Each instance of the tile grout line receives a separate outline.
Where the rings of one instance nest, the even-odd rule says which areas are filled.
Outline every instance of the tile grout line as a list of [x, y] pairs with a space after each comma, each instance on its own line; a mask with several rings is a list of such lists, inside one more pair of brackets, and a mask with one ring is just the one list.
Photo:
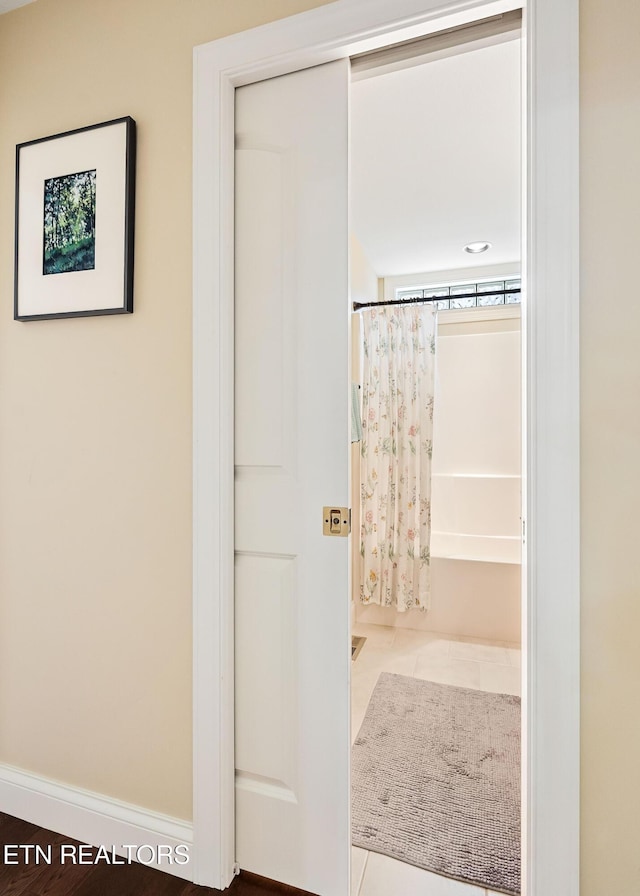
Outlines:
[[356, 889], [356, 894], [351, 894], [351, 896], [360, 896], [362, 889], [370, 852], [366, 851], [365, 859], [364, 861], [357, 888]]

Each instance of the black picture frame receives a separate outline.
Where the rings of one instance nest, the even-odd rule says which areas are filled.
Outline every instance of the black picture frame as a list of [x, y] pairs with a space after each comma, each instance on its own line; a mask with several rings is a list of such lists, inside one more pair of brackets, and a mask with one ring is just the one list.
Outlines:
[[18, 144], [16, 150], [15, 215], [14, 320], [26, 321], [132, 313], [134, 286], [136, 148], [136, 121], [129, 116], [115, 119]]

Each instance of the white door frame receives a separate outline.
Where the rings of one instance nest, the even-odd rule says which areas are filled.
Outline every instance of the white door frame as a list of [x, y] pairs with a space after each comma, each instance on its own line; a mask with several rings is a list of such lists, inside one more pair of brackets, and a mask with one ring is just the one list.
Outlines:
[[[523, 896], [579, 895], [579, 471], [578, 186], [578, 0], [528, 0], [524, 18], [526, 69], [526, 240], [522, 277], [532, 300], [523, 302], [527, 385], [524, 506], [527, 520], [526, 615], [523, 626], [527, 660], [524, 672], [523, 742]], [[234, 88], [521, 6], [515, 0], [338, 0], [313, 10], [194, 48], [194, 56], [193, 502], [194, 803], [192, 860], [194, 882], [225, 889], [234, 874], [233, 611], [233, 413], [233, 236]]]

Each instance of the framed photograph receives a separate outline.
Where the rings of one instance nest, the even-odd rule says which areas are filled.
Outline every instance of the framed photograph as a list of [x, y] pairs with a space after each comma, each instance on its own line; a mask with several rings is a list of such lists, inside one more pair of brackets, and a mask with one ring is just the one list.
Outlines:
[[20, 144], [16, 147], [16, 200], [14, 318], [22, 321], [133, 312], [133, 288], [136, 127], [133, 118], [125, 117]]

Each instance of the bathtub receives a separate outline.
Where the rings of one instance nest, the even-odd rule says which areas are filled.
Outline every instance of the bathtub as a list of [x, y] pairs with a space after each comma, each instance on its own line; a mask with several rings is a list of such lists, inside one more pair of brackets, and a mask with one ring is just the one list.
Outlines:
[[356, 600], [355, 619], [360, 622], [439, 632], [462, 636], [519, 643], [521, 619], [521, 537], [520, 532], [521, 480], [519, 476], [472, 474], [434, 475], [432, 482], [431, 606], [429, 611], [413, 610], [401, 613], [392, 608], [374, 605], [364, 606]]

